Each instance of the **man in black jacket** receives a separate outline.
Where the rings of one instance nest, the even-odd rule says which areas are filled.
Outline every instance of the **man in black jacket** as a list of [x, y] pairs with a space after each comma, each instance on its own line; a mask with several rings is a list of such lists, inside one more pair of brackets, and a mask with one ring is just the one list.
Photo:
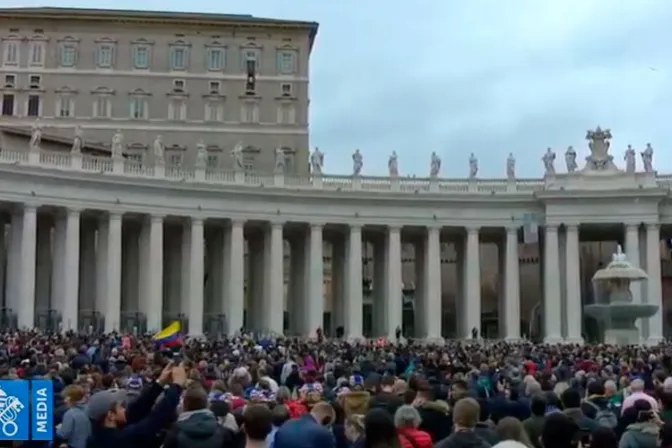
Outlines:
[[193, 385], [186, 390], [183, 401], [183, 411], [178, 417], [177, 423], [168, 434], [164, 443], [164, 448], [217, 448], [230, 447], [234, 445], [235, 435], [234, 431], [220, 424], [214, 414], [208, 407], [208, 397], [206, 391], [199, 385]]
[[463, 398], [456, 403], [453, 412], [453, 417], [454, 433], [436, 444], [434, 448], [489, 448], [492, 446], [479, 436], [475, 431], [480, 415], [480, 407], [477, 401], [472, 398]]
[[[89, 448], [132, 448], [141, 447], [164, 427], [174, 416], [187, 375], [183, 366], [174, 367], [169, 364], [162, 372], [157, 382], [147, 389], [131, 404], [126, 407], [126, 396], [125, 391], [117, 390], [104, 390], [92, 395], [88, 402], [87, 413], [91, 423], [92, 434], [87, 443]], [[163, 399], [155, 406], [156, 399], [163, 393]], [[172, 381], [169, 387], [163, 388]]]

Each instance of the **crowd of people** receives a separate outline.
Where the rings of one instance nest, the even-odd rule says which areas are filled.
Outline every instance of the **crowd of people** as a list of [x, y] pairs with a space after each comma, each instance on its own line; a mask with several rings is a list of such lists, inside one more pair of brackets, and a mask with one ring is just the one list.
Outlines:
[[25, 331], [0, 334], [0, 367], [3, 379], [51, 378], [54, 384], [54, 442], [0, 442], [0, 446], [47, 446], [81, 448], [267, 448], [549, 448], [672, 448], [672, 344], [647, 347], [596, 345], [547, 345], [530, 343], [447, 341], [441, 345], [379, 340], [354, 342], [319, 337], [313, 340], [258, 338], [244, 334], [230, 339], [194, 339], [169, 348], [158, 346], [151, 336], [54, 334]]

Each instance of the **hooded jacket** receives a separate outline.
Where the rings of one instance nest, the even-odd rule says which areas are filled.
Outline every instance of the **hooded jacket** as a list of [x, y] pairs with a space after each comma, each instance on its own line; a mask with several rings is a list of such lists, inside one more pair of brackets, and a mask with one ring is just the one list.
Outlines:
[[619, 448], [656, 448], [659, 429], [656, 424], [648, 422], [636, 423], [628, 426], [619, 443]]
[[164, 444], [164, 448], [221, 448], [225, 446], [231, 446], [234, 439], [234, 433], [229, 429], [219, 424], [214, 414], [209, 409], [203, 409], [181, 413], [173, 429], [168, 435]]
[[438, 442], [435, 446], [435, 448], [489, 448], [492, 446], [473, 431], [466, 430], [468, 431], [459, 431]]

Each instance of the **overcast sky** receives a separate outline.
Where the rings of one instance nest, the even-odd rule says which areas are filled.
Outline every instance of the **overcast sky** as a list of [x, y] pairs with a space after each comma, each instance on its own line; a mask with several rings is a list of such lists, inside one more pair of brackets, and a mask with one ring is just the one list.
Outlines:
[[[516, 155], [518, 177], [540, 176], [543, 170], [542, 155], [549, 145], [558, 153], [556, 169], [564, 171], [563, 153], [572, 144], [583, 159], [587, 152], [585, 131], [598, 125], [613, 130], [612, 153], [621, 167], [625, 145], [631, 144], [640, 152], [649, 141], [655, 149], [654, 166], [661, 172], [672, 172], [672, 154], [665, 152], [672, 138], [669, 124], [672, 105], [672, 26], [672, 2], [668, 0], [417, 0], [411, 1], [367, 0], [229, 0], [222, 2], [206, 0], [145, 0], [141, 9], [164, 9], [241, 14], [316, 21], [321, 24], [311, 61], [311, 146], [318, 145], [325, 154], [325, 172], [351, 173], [351, 153], [358, 147], [363, 153], [365, 174], [386, 174], [388, 154], [397, 150], [401, 174], [427, 175], [432, 150], [443, 158], [443, 176], [467, 176], [469, 154], [474, 151], [480, 162], [480, 177], [503, 177], [509, 151]], [[3, 6], [65, 6], [133, 9], [141, 4], [128, 0], [77, 1], [3, 0]]]

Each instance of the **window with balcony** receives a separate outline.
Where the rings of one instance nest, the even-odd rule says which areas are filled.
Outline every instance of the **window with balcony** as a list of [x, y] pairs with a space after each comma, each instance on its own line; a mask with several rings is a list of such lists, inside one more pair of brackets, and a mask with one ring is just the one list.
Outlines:
[[130, 118], [142, 120], [148, 118], [148, 100], [144, 97], [132, 97], [130, 101]]
[[182, 164], [183, 159], [183, 155], [181, 152], [171, 151], [169, 152], [167, 159], [168, 165], [169, 165], [173, 167], [180, 167]]
[[18, 37], [17, 38], [9, 37], [11, 38], [3, 42], [3, 65], [8, 66], [17, 66], [19, 62], [19, 55], [20, 41]]
[[45, 42], [41, 41], [34, 41], [30, 43], [30, 66], [35, 67], [43, 67], [45, 60]]
[[260, 50], [256, 48], [249, 49], [243, 49], [241, 53], [242, 58], [241, 61], [241, 70], [247, 74], [258, 74], [260, 67]]
[[186, 91], [186, 84], [185, 80], [181, 79], [175, 79], [177, 80], [173, 80], [173, 91], [178, 93], [182, 93]]
[[74, 98], [70, 95], [61, 95], [57, 98], [56, 111], [56, 116], [62, 118], [69, 118], [74, 117], [74, 106], [75, 108]]
[[209, 153], [207, 157], [207, 162], [206, 160], [207, 168], [211, 169], [215, 169], [218, 168], [219, 162], [219, 158], [218, 154]]
[[282, 50], [277, 52], [277, 71], [279, 74], [283, 74], [287, 75], [291, 74], [295, 74], [297, 70], [297, 55], [296, 51], [290, 50]]
[[110, 43], [102, 43], [98, 45], [97, 54], [97, 58], [96, 62], [98, 68], [112, 68], [114, 63], [114, 52], [115, 48], [114, 44]]
[[216, 71], [224, 69], [225, 65], [225, 48], [208, 48], [207, 53], [207, 69], [211, 71]]
[[186, 70], [188, 65], [188, 48], [185, 46], [172, 46], [170, 52], [170, 70]]
[[39, 95], [29, 95], [27, 101], [27, 105], [26, 109], [27, 113], [27, 116], [32, 117], [37, 117], [41, 116], [41, 106], [42, 100]]
[[15, 96], [12, 94], [4, 94], [2, 97], [2, 106], [1, 110], [2, 112], [2, 116], [13, 116], [15, 112]]
[[65, 43], [61, 45], [60, 58], [60, 63], [61, 67], [74, 67], [77, 62], [77, 45], [72, 43]]
[[292, 97], [293, 95], [293, 91], [292, 84], [288, 83], [282, 83], [281, 86], [281, 96], [286, 97]]

